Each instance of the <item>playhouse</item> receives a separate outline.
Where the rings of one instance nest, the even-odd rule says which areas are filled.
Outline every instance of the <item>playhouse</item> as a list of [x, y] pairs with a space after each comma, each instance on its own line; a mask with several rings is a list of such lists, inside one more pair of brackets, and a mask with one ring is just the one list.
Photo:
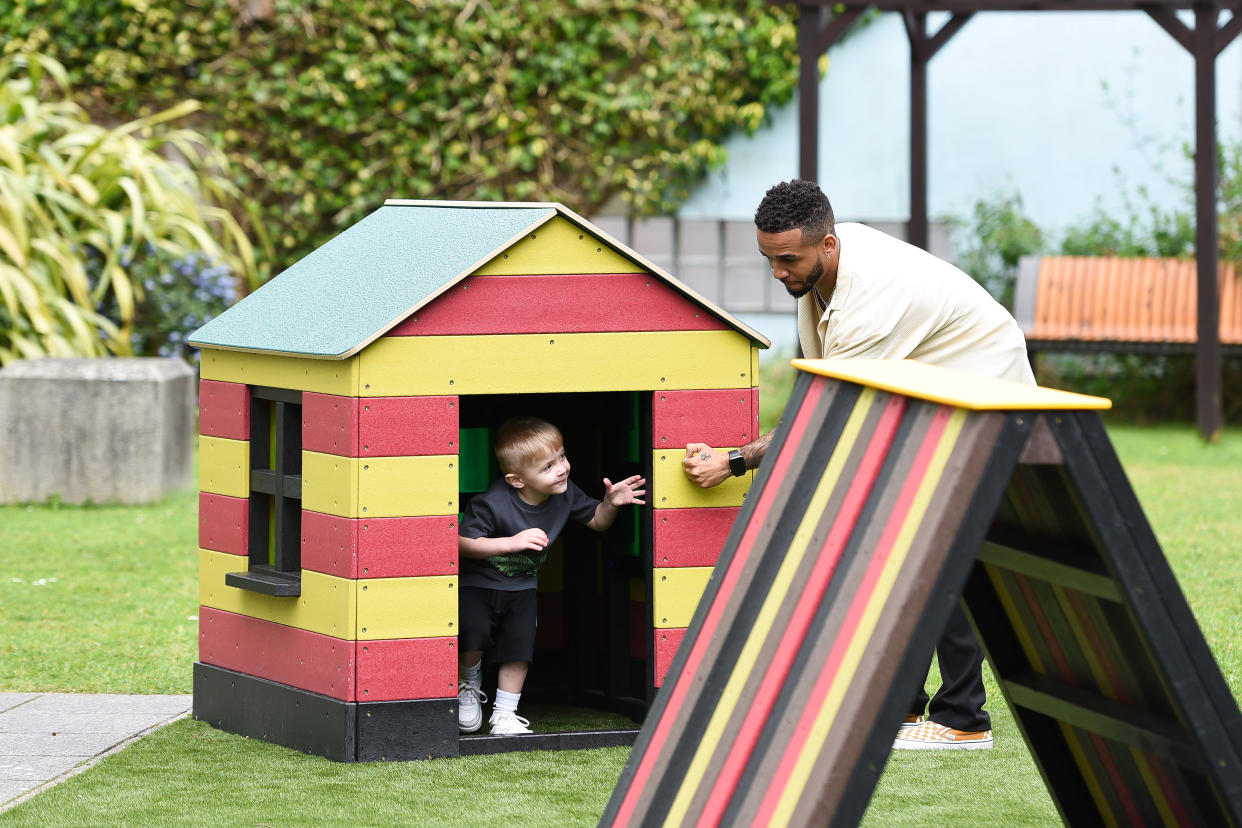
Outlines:
[[639, 473], [648, 479], [648, 506], [631, 509], [603, 536], [571, 525], [553, 548], [541, 574], [539, 631], [528, 693], [642, 716], [664, 678], [749, 486], [750, 474], [706, 491], [691, 485], [680, 471], [685, 443], [699, 440], [727, 450], [758, 436], [758, 351], [768, 340], [565, 207], [540, 203], [390, 201], [301, 260], [190, 337], [201, 350], [200, 425], [200, 649], [194, 675], [194, 715], [218, 727], [344, 761], [421, 758], [508, 749], [528, 738], [459, 737], [457, 730], [457, 521], [465, 503], [497, 474], [490, 446], [497, 426], [510, 415], [541, 415], [562, 429], [576, 483], [599, 497], [602, 478]]

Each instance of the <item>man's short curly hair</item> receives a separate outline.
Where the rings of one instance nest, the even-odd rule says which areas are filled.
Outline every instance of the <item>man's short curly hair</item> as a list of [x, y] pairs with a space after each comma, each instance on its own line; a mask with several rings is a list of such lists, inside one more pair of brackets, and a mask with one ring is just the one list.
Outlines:
[[770, 233], [779, 233], [794, 229], [801, 230], [803, 244], [814, 242], [835, 231], [835, 220], [831, 205], [827, 197], [815, 182], [796, 179], [778, 184], [768, 190], [756, 210], [754, 221], [759, 231]]

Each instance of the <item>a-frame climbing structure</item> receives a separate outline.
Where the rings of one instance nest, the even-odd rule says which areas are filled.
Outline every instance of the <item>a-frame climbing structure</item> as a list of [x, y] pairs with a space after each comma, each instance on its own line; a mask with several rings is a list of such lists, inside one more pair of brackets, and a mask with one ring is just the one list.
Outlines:
[[1242, 717], [1123, 473], [1098, 415], [1108, 400], [963, 375], [911, 361], [798, 361], [800, 377], [761, 470], [600, 824], [605, 825], [853, 825], [860, 821], [947, 616], [960, 596], [1059, 813], [1067, 824], [1242, 825]]

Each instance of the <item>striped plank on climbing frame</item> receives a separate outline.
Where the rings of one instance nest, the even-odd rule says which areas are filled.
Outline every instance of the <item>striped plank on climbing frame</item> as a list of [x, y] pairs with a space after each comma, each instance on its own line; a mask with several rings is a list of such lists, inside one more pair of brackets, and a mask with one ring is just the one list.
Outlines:
[[602, 825], [852, 825], [860, 820], [951, 608], [962, 598], [1007, 700], [1061, 815], [1068, 824], [1238, 824], [1242, 819], [1242, 719], [1136, 502], [1098, 418], [1108, 400], [959, 374], [911, 361], [798, 361], [800, 377], [757, 479], [743, 507], [602, 820]]

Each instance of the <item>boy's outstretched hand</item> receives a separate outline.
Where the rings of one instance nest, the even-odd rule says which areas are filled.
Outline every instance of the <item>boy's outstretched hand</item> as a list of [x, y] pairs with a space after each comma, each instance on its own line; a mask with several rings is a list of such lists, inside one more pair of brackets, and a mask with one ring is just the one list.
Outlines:
[[618, 507], [630, 504], [645, 505], [645, 501], [639, 498], [645, 495], [645, 479], [639, 475], [634, 475], [614, 484], [607, 478], [603, 479], [605, 490], [604, 500], [613, 507]]

